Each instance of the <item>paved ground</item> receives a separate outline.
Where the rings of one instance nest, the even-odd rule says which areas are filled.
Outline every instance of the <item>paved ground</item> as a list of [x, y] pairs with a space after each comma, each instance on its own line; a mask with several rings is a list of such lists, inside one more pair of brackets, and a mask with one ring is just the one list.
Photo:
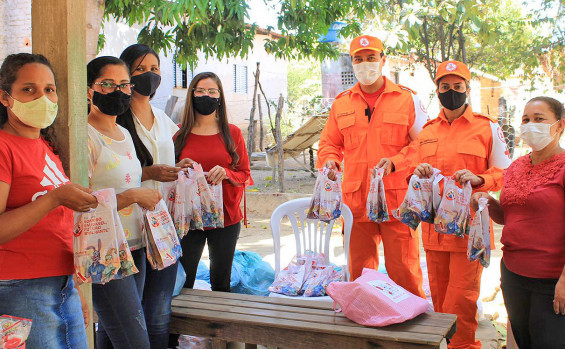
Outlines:
[[[242, 229], [237, 249], [256, 252], [262, 256], [264, 260], [274, 266], [274, 255], [270, 225], [270, 215], [279, 204], [294, 198], [308, 196], [311, 192], [315, 179], [306, 171], [298, 170], [299, 166], [287, 160], [287, 168], [292, 169], [286, 173], [286, 194], [277, 193], [277, 184], [272, 182], [271, 171], [262, 163], [255, 163], [252, 175], [255, 181], [255, 185], [248, 188], [247, 200], [249, 227]], [[500, 347], [505, 341], [507, 315], [500, 290], [500, 242], [496, 250], [492, 251], [491, 266], [485, 269], [482, 276], [481, 293], [482, 309], [477, 336], [485, 349], [495, 349]], [[284, 221], [281, 231], [281, 266], [287, 265], [295, 253], [295, 244], [290, 225]], [[345, 264], [340, 227], [335, 227], [332, 235], [330, 245], [330, 259], [338, 264]], [[500, 241], [501, 227], [495, 227], [495, 241]], [[203, 257], [207, 260], [207, 248]], [[382, 245], [379, 254], [383, 256]], [[422, 248], [421, 249], [422, 256], [426, 256]]]

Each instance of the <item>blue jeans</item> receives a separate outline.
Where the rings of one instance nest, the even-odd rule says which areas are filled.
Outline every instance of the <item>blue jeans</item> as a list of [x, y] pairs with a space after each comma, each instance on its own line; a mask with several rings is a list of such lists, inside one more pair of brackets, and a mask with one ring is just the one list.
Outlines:
[[114, 280], [104, 285], [93, 284], [93, 298], [94, 306], [99, 318], [97, 337], [97, 348], [101, 349], [110, 348], [139, 348], [166, 349], [168, 344], [169, 325], [171, 313], [171, 302], [178, 265], [178, 263], [159, 271], [152, 269], [146, 258], [145, 249], [140, 249], [132, 252], [133, 259], [139, 272], [131, 276], [118, 280]]
[[62, 348], [73, 349], [88, 349], [86, 334], [79, 295], [74, 286], [72, 276], [57, 276], [33, 279], [0, 281], [0, 315], [4, 314], [33, 320], [30, 334], [26, 343], [27, 348], [58, 349]]

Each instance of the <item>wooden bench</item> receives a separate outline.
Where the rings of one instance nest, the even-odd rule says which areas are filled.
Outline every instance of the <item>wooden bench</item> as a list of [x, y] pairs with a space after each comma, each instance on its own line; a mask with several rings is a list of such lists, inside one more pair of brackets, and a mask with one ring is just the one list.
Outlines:
[[332, 305], [326, 302], [276, 298], [209, 291], [183, 289], [180, 295], [173, 299], [172, 306], [171, 332], [212, 338], [213, 348], [226, 348], [227, 341], [232, 341], [295, 349], [326, 348], [349, 348], [353, 349], [368, 348], [438, 348], [444, 338], [451, 338], [455, 330], [455, 315], [436, 313], [425, 313], [412, 320], [403, 323], [380, 328], [370, 328], [359, 325], [349, 320], [341, 313], [335, 313], [332, 309]]

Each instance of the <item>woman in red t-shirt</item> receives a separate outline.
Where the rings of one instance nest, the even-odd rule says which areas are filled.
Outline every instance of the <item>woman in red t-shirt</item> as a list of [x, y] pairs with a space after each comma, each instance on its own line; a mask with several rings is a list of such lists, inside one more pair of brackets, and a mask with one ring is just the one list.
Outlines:
[[54, 136], [49, 127], [57, 115], [57, 97], [54, 73], [47, 59], [42, 55], [22, 53], [7, 56], [0, 70], [0, 225], [0, 313], [33, 320], [30, 334], [27, 340], [27, 348], [88, 348], [86, 334], [81, 309], [81, 301], [73, 280], [73, 211], [87, 211], [98, 202], [89, 189], [70, 183], [64, 172], [59, 157], [53, 152]]
[[565, 348], [565, 167], [565, 151], [560, 145], [559, 140], [565, 129], [564, 108], [562, 103], [550, 97], [535, 97], [526, 104], [522, 118], [520, 138], [532, 148], [532, 152], [519, 158], [511, 164], [504, 174], [504, 183], [499, 201], [484, 193], [478, 193], [473, 196], [472, 206], [477, 209], [477, 201], [481, 196], [488, 199], [490, 216], [496, 223], [504, 225], [501, 241], [504, 245], [501, 266], [501, 286], [513, 333], [519, 348]]
[[185, 109], [180, 129], [175, 137], [175, 154], [177, 162], [187, 158], [202, 165], [204, 171], [208, 172], [207, 178], [210, 183], [216, 184], [221, 182], [223, 187], [224, 215], [224, 228], [200, 230], [191, 230], [181, 241], [183, 252], [181, 263], [187, 274], [185, 287], [193, 288], [198, 264], [206, 242], [208, 243], [210, 258], [210, 275], [212, 290], [229, 292], [232, 262], [241, 226], [242, 214], [240, 207], [246, 184], [252, 184], [250, 173], [250, 165], [243, 136], [239, 128], [228, 123], [226, 103], [221, 82], [216, 73], [206, 72], [195, 75], [188, 89]]

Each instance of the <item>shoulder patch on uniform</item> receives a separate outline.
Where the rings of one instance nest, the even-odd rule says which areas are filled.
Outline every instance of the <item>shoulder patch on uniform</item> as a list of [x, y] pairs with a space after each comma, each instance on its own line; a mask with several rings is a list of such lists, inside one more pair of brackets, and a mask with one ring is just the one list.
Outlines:
[[348, 90], [346, 90], [342, 92], [335, 97], [335, 99], [338, 99], [350, 93], [351, 92], [348, 88]]
[[477, 113], [474, 113], [475, 116], [485, 118], [493, 122], [493, 123], [497, 123], [498, 122], [498, 118], [497, 116], [489, 115], [485, 115]]
[[433, 119], [429, 119], [423, 126], [423, 128], [424, 128], [439, 121], [439, 119], [441, 118], [437, 117]]
[[398, 87], [402, 89], [410, 92], [411, 93], [416, 95], [418, 93], [413, 90], [403, 85], [399, 84], [398, 83]]

